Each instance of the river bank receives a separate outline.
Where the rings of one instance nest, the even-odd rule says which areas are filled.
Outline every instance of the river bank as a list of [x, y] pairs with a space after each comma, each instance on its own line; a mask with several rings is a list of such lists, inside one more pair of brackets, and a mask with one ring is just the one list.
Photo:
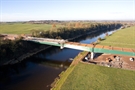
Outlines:
[[[43, 51], [42, 51], [52, 47], [52, 46], [46, 46], [46, 47], [42, 46], [41, 47], [31, 50], [31, 51], [20, 56], [20, 57], [12, 59], [4, 63], [5, 63], [0, 65], [1, 66], [9, 65], [10, 64], [10, 65], [13, 65], [13, 64], [20, 63], [21, 61], [24, 60], [25, 58], [27, 58], [35, 54], [37, 54], [39, 52]], [[96, 34], [96, 33], [99, 33], [98, 30], [95, 31], [92, 31], [81, 35], [78, 35], [73, 38], [69, 38], [69, 39], [67, 39], [68, 41], [72, 41], [78, 38], [81, 38], [82, 36], [89, 35], [89, 34]], [[112, 30], [107, 30], [107, 31], [112, 31], [113, 29]], [[102, 31], [102, 34], [104, 31]], [[105, 30], [106, 31], [106, 30]], [[25, 37], [24, 38], [25, 38]]]
[[[2, 84], [2, 89], [0, 90], [27, 90], [34, 89], [36, 88], [38, 90], [50, 90], [50, 86], [51, 84], [58, 75], [63, 71], [64, 71], [66, 70], [62, 68], [66, 66], [64, 66], [65, 64], [64, 62], [68, 60], [70, 62], [71, 62], [70, 58], [75, 58], [75, 56], [77, 56], [79, 52], [82, 52], [79, 50], [69, 49], [67, 48], [61, 49], [58, 47], [54, 47], [50, 48], [46, 49], [48, 50], [44, 50], [36, 54], [35, 55], [28, 58], [27, 58], [20, 63], [13, 65], [9, 65], [10, 67], [3, 71], [5, 72], [0, 74], [4, 75], [3, 78], [6, 78], [5, 81], [6, 79], [5, 83], [0, 83], [1, 86]], [[104, 37], [105, 33], [97, 34], [97, 33], [94, 35], [87, 35], [77, 39], [77, 42], [84, 43], [88, 43], [86, 44], [96, 41], [98, 37]], [[48, 60], [52, 62], [55, 61], [61, 61], [57, 63], [59, 63], [58, 67], [53, 67], [56, 65], [51, 66], [45, 62]], [[56, 63], [58, 62], [54, 62], [54, 64]], [[110, 33], [113, 31], [109, 32]], [[62, 65], [63, 67], [61, 67]]]
[[90, 52], [84, 52], [86, 51], [79, 53], [74, 59], [66, 71], [61, 72], [59, 75], [59, 77], [57, 77], [51, 85], [52, 89], [51, 87], [51, 90], [60, 90], [61, 87], [66, 80], [69, 75], [80, 61], [84, 59], [84, 57]]
[[[59, 77], [55, 79], [55, 81], [53, 82], [51, 90], [64, 90], [67, 89], [70, 90], [70, 89], [75, 89], [75, 88], [78, 88], [79, 89], [80, 88], [84, 89], [85, 88], [85, 89], [89, 87], [89, 88], [92, 88], [95, 89], [95, 87], [92, 86], [92, 87], [89, 87], [89, 85], [91, 86], [91, 82], [94, 83], [92, 85], [96, 85], [97, 83], [99, 83], [99, 85], [103, 86], [101, 84], [103, 83], [96, 82], [97, 79], [100, 80], [106, 77], [106, 76], [101, 77], [102, 75], [100, 76], [100, 73], [99, 76], [95, 76], [95, 77], [91, 78], [95, 80], [90, 80], [90, 78], [87, 78], [87, 76], [90, 77], [88, 76], [89, 75], [91, 76], [90, 74], [92, 74], [92, 77], [93, 75], [97, 75], [98, 72], [98, 70], [95, 70], [94, 68], [100, 68], [101, 70], [99, 70], [100, 71], [103, 70], [104, 74], [105, 72], [110, 72], [110, 71], [114, 73], [117, 75], [115, 75], [112, 77], [110, 73], [107, 73], [107, 76], [111, 78], [113, 78], [113, 77], [119, 77], [120, 74], [120, 78], [122, 79], [116, 82], [117, 84], [123, 83], [124, 85], [127, 85], [127, 83], [123, 83], [123, 81], [125, 81], [125, 80], [131, 80], [131, 82], [128, 83], [129, 88], [130, 87], [131, 90], [134, 90], [134, 85], [131, 85], [132, 82], [134, 77], [132, 77], [132, 75], [135, 75], [134, 73], [135, 73], [135, 72], [129, 71], [129, 70], [135, 70], [135, 62], [132, 62], [128, 60], [130, 58], [126, 56], [120, 56], [120, 61], [117, 61], [118, 62], [118, 66], [117, 63], [114, 63], [114, 65], [110, 67], [113, 67], [113, 68], [108, 68], [108, 66], [107, 65], [110, 65], [108, 64], [109, 62], [106, 62], [106, 58], [109, 58], [110, 57], [114, 61], [112, 58], [116, 59], [113, 56], [115, 55], [108, 55], [108, 54], [104, 54], [97, 57], [94, 60], [91, 61], [86, 61], [84, 58], [84, 57], [87, 57], [89, 53], [88, 52], [82, 52], [80, 53], [75, 57], [74, 61], [71, 64], [66, 71], [64, 71], [59, 75]], [[121, 85], [117, 86], [117, 88], [127, 88], [127, 87], [123, 87], [123, 86], [121, 86]], [[81, 86], [81, 82], [84, 84], [87, 82], [87, 85], [85, 85], [85, 87], [84, 86]], [[120, 64], [119, 64], [119, 62], [122, 62], [122, 66], [119, 67]], [[106, 83], [108, 85], [108, 81], [104, 81], [104, 83]], [[111, 89], [113, 87], [113, 84], [111, 84]], [[86, 67], [90, 67], [86, 69]], [[121, 70], [117, 68], [121, 68]], [[104, 69], [106, 69], [104, 73]], [[126, 77], [124, 79], [122, 77]], [[79, 67], [80, 66], [82, 65], [82, 67]], [[91, 82], [88, 81], [90, 80]], [[91, 68], [92, 70], [90, 70]], [[77, 79], [75, 77], [77, 77]], [[83, 82], [82, 80], [84, 80]], [[109, 80], [111, 82], [111, 80]], [[81, 82], [80, 82], [81, 79]], [[110, 87], [107, 87], [110, 88]], [[117, 72], [117, 74], [116, 73]], [[130, 75], [129, 74], [130, 73]]]
[[[74, 90], [72, 89], [81, 90], [79, 89], [84, 90], [113, 90], [117, 89], [119, 90], [124, 89], [129, 90], [127, 89], [134, 90], [135, 86], [135, 80], [134, 82], [135, 76], [135, 72], [133, 71], [120, 69], [114, 68], [110, 68], [102, 66], [91, 64], [80, 63], [78, 64], [74, 67], [69, 70], [69, 71], [71, 70], [70, 74], [68, 75], [66, 79], [62, 81], [61, 79], [61, 85], [56, 86], [53, 90]], [[64, 75], [63, 77], [65, 77]]]
[[[42, 46], [40, 47], [35, 49], [27, 53], [26, 53], [19, 57], [20, 58], [10, 60], [3, 64], [4, 66], [7, 65], [12, 65], [18, 63], [19, 63], [23, 60], [33, 55], [38, 53], [51, 47], [53, 46], [48, 46], [46, 47]], [[1, 64], [1, 66], [2, 66], [2, 65]]]
[[[135, 62], [133, 62], [129, 61], [129, 58], [131, 57], [125, 56], [121, 56], [123, 55], [118, 56], [120, 57], [120, 60], [119, 61], [115, 61], [115, 60], [117, 60], [112, 56], [116, 56], [114, 55], [105, 54], [97, 56], [94, 60], [87, 61], [83, 58], [86, 57], [87, 57], [89, 53], [87, 52], [82, 52], [78, 54], [73, 61], [66, 71], [63, 71], [55, 80], [52, 84], [52, 86], [51, 90], [61, 90], [61, 88], [63, 85], [63, 84], [68, 82], [67, 79], [67, 78], [71, 76], [68, 76], [74, 72], [74, 68], [78, 67], [78, 63], [80, 62], [87, 65], [87, 64], [90, 65], [92, 64], [93, 66], [93, 63], [98, 66], [101, 66], [108, 67], [108, 65], [111, 65], [110, 67], [116, 68], [116, 72], [118, 67], [119, 68], [120, 68], [125, 70], [125, 72], [129, 72], [127, 71], [126, 70], [135, 70]], [[112, 64], [114, 65], [109, 64], [111, 63], [113, 62], [109, 62], [108, 61], [107, 63], [106, 58], [109, 58], [114, 62], [114, 61], [116, 62], [114, 63]], [[118, 64], [120, 63], [122, 62], [122, 64]], [[78, 82], [80, 81], [75, 81]], [[118, 88], [120, 88], [119, 86]]]
[[[82, 58], [81, 55], [82, 57], [81, 53], [79, 53], [69, 67], [66, 71], [61, 73], [58, 78], [54, 81], [53, 86], [51, 90], [59, 90], [63, 90], [64, 89], [63, 88], [62, 89], [61, 88], [62, 86], [65, 89], [70, 89], [68, 88], [73, 89], [77, 87], [67, 87], [67, 85], [66, 84], [70, 82], [70, 86], [71, 85], [74, 83], [81, 82], [79, 81], [72, 82], [71, 78], [72, 76], [72, 78], [77, 75], [71, 76], [71, 74], [73, 74], [75, 70], [73, 69], [79, 66], [78, 63], [79, 62], [81, 61], [81, 63], [86, 64], [92, 65], [91, 64], [91, 63], [93, 64], [94, 63], [98, 65], [98, 66], [102, 66], [111, 67], [115, 68], [117, 72], [117, 68], [121, 68], [123, 72], [125, 73], [129, 72], [126, 70], [135, 70], [135, 62], [132, 62], [129, 60], [130, 56], [117, 55], [121, 58], [119, 60], [119, 61], [116, 60], [114, 56], [118, 56], [116, 55], [111, 54], [101, 54], [98, 56], [97, 54], [94, 60], [88, 60], [90, 61], [83, 60], [85, 59], [83, 58], [88, 56], [88, 52], [84, 54]], [[107, 58], [109, 58], [112, 60], [110, 61], [106, 61]], [[76, 73], [78, 74], [79, 73], [80, 76], [81, 70], [80, 72]], [[132, 85], [130, 89], [133, 90], [132, 86], [133, 87]], [[121, 83], [121, 81], [120, 81], [116, 83]], [[116, 87], [119, 88], [121, 88], [121, 86]], [[130, 79], [133, 77], [130, 78], [126, 77], [127, 80], [127, 78]], [[124, 68], [125, 71], [123, 71]], [[134, 73], [133, 71], [132, 75]], [[77, 76], [80, 77], [78, 79], [82, 77]], [[84, 75], [83, 77], [85, 77]], [[123, 77], [122, 75], [121, 77]], [[70, 77], [70, 81], [69, 79]], [[85, 82], [87, 82], [86, 80]], [[109, 65], [111, 66], [108, 66]], [[129, 85], [130, 87], [130, 84]]]
[[[66, 71], [61, 68], [57, 67], [51, 67], [50, 65], [48, 69], [48, 66], [44, 63], [46, 63], [46, 59], [51, 61], [54, 60], [62, 61], [59, 66], [61, 66], [64, 61], [71, 59], [69, 58], [73, 58], [78, 55], [79, 52], [82, 52], [79, 50], [74, 50], [65, 48], [65, 49], [60, 50], [59, 47], [53, 47], [46, 50], [44, 52], [44, 50], [38, 53], [33, 56], [30, 56], [33, 58], [26, 58], [26, 60], [23, 60], [22, 63], [15, 64], [18, 66], [22, 66], [20, 64], [26, 63], [24, 64], [25, 68], [20, 69], [20, 67], [14, 67], [19, 70], [19, 74], [17, 73], [15, 74], [14, 72], [15, 70], [11, 68], [8, 69], [11, 70], [11, 69], [13, 70], [9, 73], [13, 72], [14, 75], [10, 76], [12, 75], [9, 75], [10, 79], [10, 82], [8, 79], [8, 85], [6, 82], [3, 86], [3, 88], [9, 87], [5, 90], [25, 90], [34, 89], [36, 88], [38, 90], [50, 90], [49, 86], [59, 74], [63, 71]], [[80, 38], [79, 38], [76, 40], [75, 41], [82, 43], [86, 43], [88, 44], [97, 40], [98, 37], [104, 37], [104, 36], [107, 31], [105, 32], [97, 32], [89, 35], [83, 36]], [[62, 70], [61, 69], [63, 70], [60, 72], [59, 73], [58, 70]], [[55, 73], [52, 72], [52, 68], [53, 70]], [[16, 78], [15, 80], [13, 77], [13, 76]], [[42, 58], [42, 61], [39, 59]], [[34, 58], [37, 57], [39, 58]], [[32, 83], [27, 83], [30, 82]], [[6, 89], [1, 89], [4, 90]], [[56, 74], [58, 73], [58, 75]], [[4, 73], [3, 75], [5, 75]], [[88, 42], [85, 42], [86, 41]], [[24, 81], [21, 81], [22, 80]]]
[[130, 26], [132, 27], [129, 27], [119, 30], [110, 36], [106, 37], [106, 39], [102, 40], [97, 44], [101, 45], [105, 45], [107, 46], [111, 45], [113, 47], [117, 47], [128, 48], [135, 49], [135, 26]]

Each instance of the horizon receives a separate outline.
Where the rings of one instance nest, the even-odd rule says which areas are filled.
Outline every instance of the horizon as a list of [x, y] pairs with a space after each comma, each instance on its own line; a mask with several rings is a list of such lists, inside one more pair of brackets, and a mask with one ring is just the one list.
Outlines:
[[50, 0], [52, 1], [44, 0], [37, 0], [39, 1], [33, 0], [18, 0], [20, 1], [14, 0], [0, 0], [1, 9], [0, 10], [0, 22], [5, 22], [24, 21], [28, 21], [35, 20], [33, 21], [46, 20], [54, 20], [65, 21], [76, 20], [74, 21], [81, 20], [86, 20], [93, 21], [91, 20], [98, 21], [134, 21], [135, 19], [135, 0], [113, 0], [115, 1], [107, 0], [85, 0], [83, 1], [79, 0], [75, 0], [71, 1], [71, 0], [68, 1], [64, 0]]
[[32, 21], [36, 22], [41, 21], [65, 21], [63, 22], [74, 21], [72, 22], [76, 21], [74, 22], [79, 21], [89, 21], [87, 22], [92, 21], [104, 21], [102, 22], [107, 21], [117, 21], [115, 22], [120, 21], [130, 21], [128, 22], [132, 21], [130, 22], [134, 21], [135, 21], [135, 20], [54, 20], [56, 19], [52, 20], [51, 19], [49, 20], [20, 20], [16, 21], [18, 20], [12, 21], [0, 21], [0, 23], [8, 22], [6, 23], [11, 22], [28, 22]]

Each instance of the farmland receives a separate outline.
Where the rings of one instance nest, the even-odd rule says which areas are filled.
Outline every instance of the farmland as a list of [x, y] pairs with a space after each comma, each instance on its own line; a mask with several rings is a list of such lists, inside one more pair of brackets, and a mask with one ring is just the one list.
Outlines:
[[135, 26], [131, 26], [133, 27], [129, 27], [124, 29], [118, 30], [118, 31], [113, 33], [111, 36], [107, 36], [105, 39], [105, 40], [100, 41], [100, 43], [98, 44], [102, 45], [111, 46], [109, 45], [117, 47], [130, 48], [134, 48], [135, 50]]
[[[0, 24], [0, 33], [5, 34], [30, 34], [32, 30], [50, 30], [52, 26], [52, 24], [37, 24], [23, 23], [6, 23], [4, 24]], [[56, 27], [59, 27], [63, 25], [61, 25], [56, 25]]]
[[72, 71], [64, 82], [61, 88], [61, 90], [134, 90], [135, 86], [135, 72], [133, 71], [123, 70], [121, 69], [111, 68], [100, 66], [88, 64], [79, 63]]

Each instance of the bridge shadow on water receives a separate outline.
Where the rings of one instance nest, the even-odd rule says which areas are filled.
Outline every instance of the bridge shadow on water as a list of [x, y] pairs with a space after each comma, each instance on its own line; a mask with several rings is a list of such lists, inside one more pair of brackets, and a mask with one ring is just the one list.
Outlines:
[[[73, 58], [80, 52], [82, 51], [78, 50], [70, 49], [65, 49], [61, 50], [60, 47], [51, 47], [36, 54], [30, 57], [25, 59], [19, 63], [13, 65], [3, 66], [5, 67], [0, 67], [0, 89], [3, 90], [11, 90], [10, 88], [11, 86], [12, 90], [13, 90], [12, 85], [14, 85], [15, 88], [16, 86], [19, 82], [23, 82], [24, 80], [24, 84], [20, 85], [20, 87], [18, 86], [19, 89], [24, 88], [23, 85], [26, 86], [27, 82], [29, 82], [28, 84], [28, 85], [32, 86], [29, 83], [36, 83], [34, 86], [34, 84], [32, 85], [33, 87], [35, 86], [36, 88], [41, 85], [37, 85], [37, 87], [36, 86], [37, 83], [33, 80], [35, 80], [35, 78], [40, 78], [39, 80], [43, 80], [43, 78], [48, 81], [44, 81], [46, 83], [43, 83], [43, 81], [40, 82], [38, 83], [43, 84], [48, 85], [48, 82], [51, 83], [53, 82], [54, 78], [56, 78], [60, 72], [61, 72], [67, 68], [71, 63], [72, 61], [69, 60], [69, 58]], [[102, 34], [106, 35], [104, 34], [107, 32], [94, 32], [96, 33], [87, 34], [75, 39], [70, 41], [77, 42], [78, 42], [89, 39], [96, 37]], [[46, 86], [42, 85], [43, 86], [43, 90], [46, 88], [44, 87]], [[28, 90], [27, 87], [23, 90]], [[96, 54], [95, 58], [99, 55], [97, 54]], [[59, 71], [53, 70], [51, 69], [56, 69]], [[54, 76], [52, 78], [52, 72]], [[89, 41], [85, 43], [90, 43]], [[48, 77], [50, 77], [50, 79], [48, 80]], [[49, 90], [47, 87], [46, 90]], [[5, 87], [9, 87], [8, 89]], [[43, 75], [44, 76], [40, 76], [40, 75]], [[39, 75], [38, 77], [37, 73]], [[101, 55], [103, 54], [98, 54]], [[108, 31], [109, 33], [109, 30]], [[46, 76], [47, 75], [49, 76]], [[31, 78], [32, 77], [34, 78]], [[28, 79], [29, 78], [31, 79]]]

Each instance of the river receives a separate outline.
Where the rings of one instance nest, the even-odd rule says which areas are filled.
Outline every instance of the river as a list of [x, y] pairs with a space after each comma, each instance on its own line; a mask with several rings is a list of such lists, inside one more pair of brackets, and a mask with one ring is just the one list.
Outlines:
[[[21, 62], [21, 63], [10, 66], [10, 68], [6, 68], [4, 71], [4, 75], [2, 74], [0, 74], [2, 78], [0, 81], [0, 90], [50, 90], [50, 86], [51, 84], [54, 80], [62, 71], [66, 70], [72, 61], [68, 59], [73, 58], [80, 52], [82, 51], [78, 50], [77, 50], [65, 48], [61, 50], [59, 47], [52, 47], [37, 54], [29, 58], [28, 58]], [[105, 33], [101, 33], [103, 34], [91, 35], [89, 35], [83, 36], [74, 41], [82, 43], [86, 43], [88, 44], [94, 42], [100, 37], [102, 38], [105, 37]], [[110, 34], [113, 32], [111, 31], [107, 32]]]

